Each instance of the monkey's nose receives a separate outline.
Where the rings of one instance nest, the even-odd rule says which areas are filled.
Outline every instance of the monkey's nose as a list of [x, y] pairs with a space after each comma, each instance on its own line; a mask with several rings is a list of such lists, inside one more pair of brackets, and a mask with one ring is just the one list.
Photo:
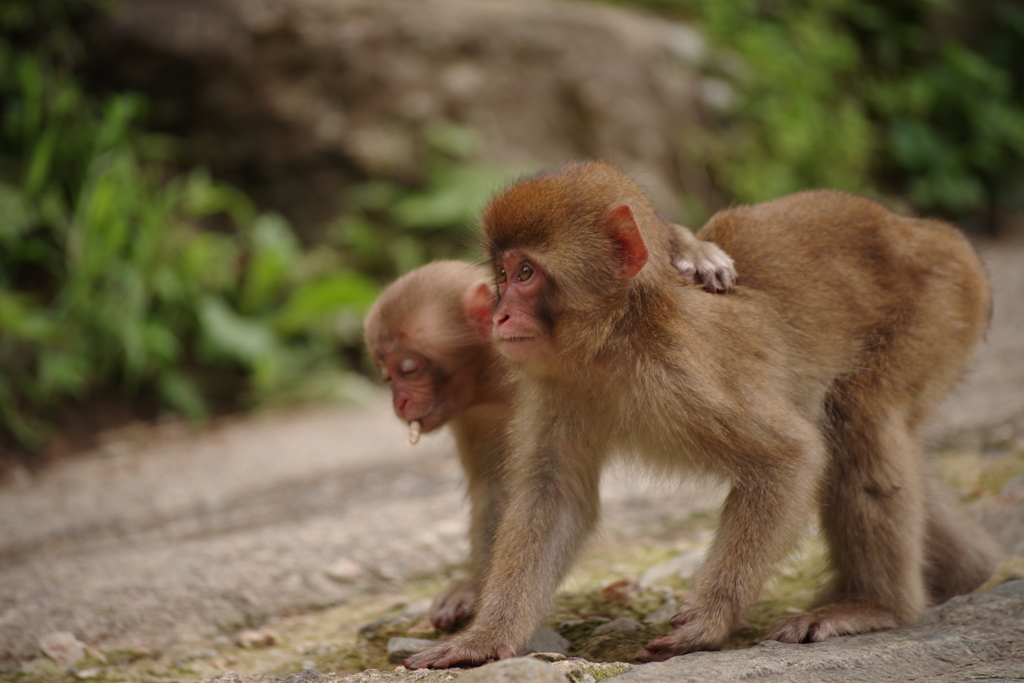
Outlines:
[[395, 411], [401, 418], [405, 419], [406, 417], [405, 412], [408, 406], [410, 400], [408, 395], [404, 393], [396, 393], [393, 399], [393, 403]]

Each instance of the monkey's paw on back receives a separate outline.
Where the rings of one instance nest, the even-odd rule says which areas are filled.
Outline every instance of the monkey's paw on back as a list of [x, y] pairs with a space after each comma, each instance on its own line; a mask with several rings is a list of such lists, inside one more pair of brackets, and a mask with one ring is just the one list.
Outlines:
[[691, 253], [677, 256], [673, 258], [672, 263], [681, 272], [688, 282], [695, 284], [699, 281], [707, 291], [714, 293], [725, 293], [736, 283], [737, 275], [733, 259], [714, 243], [708, 242], [697, 242], [691, 246]]
[[440, 630], [450, 631], [468, 621], [472, 614], [477, 598], [477, 590], [475, 582], [469, 579], [454, 581], [448, 589], [434, 600], [430, 613], [430, 620], [433, 626]]
[[475, 643], [470, 637], [460, 636], [449, 641], [436, 645], [405, 659], [402, 664], [409, 669], [442, 669], [457, 666], [475, 666], [502, 659], [506, 659], [515, 656], [515, 652], [506, 647], [497, 647], [480, 643]]

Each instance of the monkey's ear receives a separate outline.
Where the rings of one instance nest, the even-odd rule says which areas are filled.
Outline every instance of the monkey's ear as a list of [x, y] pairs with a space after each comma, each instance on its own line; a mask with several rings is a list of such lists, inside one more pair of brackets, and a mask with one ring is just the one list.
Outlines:
[[636, 276], [648, 261], [648, 250], [632, 208], [627, 204], [621, 204], [611, 209], [605, 220], [605, 228], [615, 247], [615, 256], [619, 264], [620, 272], [623, 277], [628, 279]]
[[492, 328], [492, 316], [496, 302], [491, 288], [486, 284], [480, 283], [466, 292], [463, 298], [463, 306], [467, 319], [474, 327], [481, 338], [489, 339]]

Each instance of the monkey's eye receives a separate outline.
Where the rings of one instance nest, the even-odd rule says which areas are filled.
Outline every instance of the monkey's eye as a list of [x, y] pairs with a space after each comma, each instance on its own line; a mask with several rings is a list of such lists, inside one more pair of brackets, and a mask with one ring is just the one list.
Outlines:
[[500, 284], [507, 282], [507, 275], [506, 271], [504, 267], [500, 267], [498, 273], [497, 279], [497, 283]]
[[419, 369], [420, 365], [416, 359], [412, 358], [407, 358], [402, 361], [400, 365], [400, 369], [403, 374], [410, 374], [414, 372]]
[[534, 271], [532, 267], [526, 263], [522, 263], [519, 269], [519, 281], [524, 282], [529, 280], [532, 276]]
[[379, 370], [383, 381], [388, 382], [391, 380], [391, 376], [390, 372], [386, 366], [379, 366]]

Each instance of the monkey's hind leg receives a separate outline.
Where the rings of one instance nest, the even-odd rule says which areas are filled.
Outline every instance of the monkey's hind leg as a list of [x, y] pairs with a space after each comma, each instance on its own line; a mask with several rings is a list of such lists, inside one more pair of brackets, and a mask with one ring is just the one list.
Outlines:
[[925, 493], [921, 469], [921, 443], [891, 404], [885, 411], [858, 406], [856, 400], [844, 391], [842, 401], [830, 401], [830, 460], [819, 495], [822, 531], [828, 544], [832, 578], [811, 610], [777, 624], [767, 638], [791, 643], [818, 642], [834, 636], [890, 628], [910, 622], [925, 605], [924, 567], [926, 518]]
[[925, 579], [930, 605], [940, 604], [952, 597], [968, 593], [979, 587], [992, 576], [1001, 553], [997, 543], [987, 532], [957, 509], [956, 504], [942, 485], [934, 476], [928, 476], [925, 481], [927, 502], [927, 527], [925, 553]]

